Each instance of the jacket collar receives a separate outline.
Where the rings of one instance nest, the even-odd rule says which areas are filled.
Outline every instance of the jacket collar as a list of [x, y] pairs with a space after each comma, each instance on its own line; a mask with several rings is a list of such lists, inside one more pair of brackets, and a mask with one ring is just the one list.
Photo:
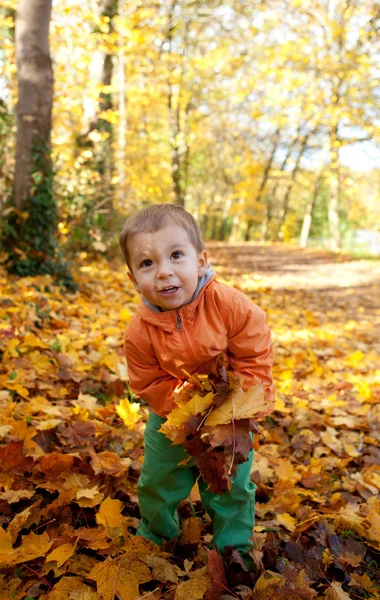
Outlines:
[[137, 309], [137, 314], [145, 321], [167, 331], [175, 331], [177, 328], [177, 319], [179, 314], [182, 320], [192, 319], [197, 307], [210, 283], [215, 280], [216, 276], [213, 270], [208, 276], [203, 286], [199, 290], [199, 284], [193, 297], [194, 299], [188, 304], [177, 309], [160, 312], [156, 312], [157, 308], [153, 305], [148, 305], [145, 299], [142, 299]]

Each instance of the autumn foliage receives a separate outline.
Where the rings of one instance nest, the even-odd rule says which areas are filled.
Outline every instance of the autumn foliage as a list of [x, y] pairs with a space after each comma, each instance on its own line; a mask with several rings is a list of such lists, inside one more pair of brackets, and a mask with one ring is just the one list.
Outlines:
[[[122, 353], [122, 334], [139, 300], [127, 280], [124, 269], [107, 263], [85, 264], [82, 259], [75, 269], [80, 292], [70, 294], [55, 286], [49, 276], [19, 279], [0, 274], [1, 297], [0, 446], [0, 599], [5, 600], [101, 600], [151, 598], [182, 600], [237, 598], [244, 600], [290, 599], [341, 600], [360, 598], [379, 598], [380, 526], [379, 372], [377, 287], [338, 291], [310, 289], [286, 290], [267, 287], [265, 280], [220, 268], [226, 279], [247, 293], [267, 311], [276, 347], [275, 377], [278, 396], [273, 414], [260, 421], [254, 442], [255, 457], [252, 478], [257, 486], [256, 525], [252, 540], [255, 571], [250, 573], [232, 548], [223, 561], [217, 551], [208, 549], [212, 534], [210, 519], [204, 514], [196, 488], [181, 506], [182, 536], [161, 549], [135, 535], [139, 517], [136, 484], [143, 458], [143, 433], [148, 409], [129, 393], [127, 372]], [[238, 462], [239, 419], [227, 426], [223, 422], [208, 429], [207, 421], [216, 409], [215, 397], [223, 388], [223, 377], [216, 382], [212, 375], [198, 380], [198, 390], [192, 392], [193, 410], [182, 423], [199, 414], [203, 418], [190, 426], [206, 435], [203, 442], [223, 449], [225, 472]], [[183, 425], [173, 424], [174, 412], [165, 427], [172, 436], [183, 435]]]

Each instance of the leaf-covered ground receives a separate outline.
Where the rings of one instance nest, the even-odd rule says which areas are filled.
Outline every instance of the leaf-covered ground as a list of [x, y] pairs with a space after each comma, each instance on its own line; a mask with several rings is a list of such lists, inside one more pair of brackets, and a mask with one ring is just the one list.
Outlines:
[[255, 437], [255, 461], [252, 476], [257, 485], [256, 526], [253, 538], [255, 571], [248, 574], [233, 551], [224, 566], [218, 554], [208, 549], [212, 533], [209, 518], [203, 512], [196, 489], [180, 509], [183, 526], [182, 537], [162, 550], [133, 535], [138, 524], [136, 483], [143, 458], [143, 431], [148, 410], [130, 397], [122, 349], [123, 332], [138, 302], [120, 264], [78, 261], [76, 278], [81, 291], [69, 295], [54, 285], [49, 277], [15, 279], [0, 273], [1, 356], [0, 385], [0, 599], [95, 600], [158, 598], [181, 600], [239, 598], [243, 600], [380, 598], [380, 308], [379, 261], [343, 261], [326, 253], [249, 245], [229, 247], [218, 244], [211, 247], [212, 260], [221, 278], [244, 291], [267, 312], [276, 347], [275, 376], [277, 388], [276, 410], [260, 424], [261, 434]]

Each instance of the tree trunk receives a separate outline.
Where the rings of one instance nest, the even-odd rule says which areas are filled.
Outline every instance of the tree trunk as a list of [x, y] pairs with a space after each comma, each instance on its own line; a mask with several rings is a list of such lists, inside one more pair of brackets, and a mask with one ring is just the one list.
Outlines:
[[20, 0], [16, 18], [16, 54], [19, 95], [17, 107], [17, 128], [16, 159], [14, 193], [14, 203], [17, 209], [21, 210], [25, 201], [29, 195], [33, 157], [33, 145], [37, 139], [44, 143], [47, 153], [50, 149], [51, 117], [53, 89], [53, 75], [49, 44], [49, 28], [52, 5], [52, 0]]
[[311, 201], [307, 204], [301, 230], [300, 239], [300, 248], [306, 248], [308, 244], [308, 240], [312, 221], [312, 217], [313, 213], [317, 200], [324, 171], [329, 148], [328, 143], [326, 143], [322, 151], [322, 158], [321, 163], [315, 184], [313, 195]]
[[[101, 177], [101, 184], [99, 192], [99, 199], [103, 204], [104, 210], [107, 214], [107, 222], [111, 227], [113, 207], [114, 189], [113, 177], [115, 169], [114, 155], [112, 146], [114, 138], [113, 124], [99, 116], [93, 128], [108, 134], [108, 138], [101, 142], [99, 147], [99, 151], [96, 157], [97, 164], [96, 167]], [[118, 7], [118, 0], [102, 0], [100, 4], [100, 16], [109, 18], [110, 35], [115, 32], [113, 18], [117, 15]], [[114, 69], [114, 57], [110, 54], [104, 54], [103, 62], [100, 74], [100, 81], [103, 86], [111, 86]], [[107, 91], [102, 91], [99, 98], [99, 113], [104, 112], [109, 110], [113, 110], [113, 101], [111, 92]]]
[[118, 199], [120, 206], [123, 204], [128, 205], [128, 191], [126, 181], [126, 142], [127, 120], [126, 93], [125, 60], [124, 50], [120, 47], [118, 55], [118, 68], [119, 90], [119, 110], [120, 118], [118, 128], [118, 174], [119, 178], [118, 187]]
[[299, 168], [301, 159], [306, 149], [308, 140], [310, 136], [315, 132], [310, 132], [303, 137], [302, 141], [292, 173], [290, 181], [287, 187], [280, 211], [278, 224], [277, 227], [275, 241], [279, 240], [281, 233], [281, 229], [284, 225], [288, 210], [289, 206], [290, 195], [293, 188]]
[[[183, 58], [181, 60], [180, 68], [181, 70], [180, 81], [178, 85], [179, 89], [177, 98], [175, 103], [174, 92], [175, 87], [172, 77], [172, 73], [175, 69], [176, 65], [169, 67], [168, 84], [168, 107], [169, 129], [170, 140], [172, 160], [172, 177], [175, 199], [175, 203], [181, 206], [185, 207], [185, 186], [182, 159], [182, 155], [186, 153], [185, 137], [181, 124], [181, 91], [184, 72]], [[169, 48], [169, 55], [172, 51], [173, 47], [173, 35], [175, 27], [175, 12], [177, 5], [177, 0], [172, 0], [169, 10], [168, 21], [167, 39]]]
[[328, 200], [328, 216], [330, 240], [330, 249], [336, 252], [340, 251], [341, 247], [340, 219], [339, 214], [339, 153], [338, 136], [337, 134], [338, 128], [336, 124], [331, 130], [330, 139], [330, 186]]
[[[273, 143], [271, 153], [269, 157], [264, 171], [259, 190], [257, 194], [255, 199], [255, 203], [260, 203], [263, 195], [263, 192], [268, 181], [270, 172], [278, 146], [279, 139], [280, 135], [280, 128], [278, 127], [274, 133], [273, 138]], [[245, 235], [245, 241], [250, 241], [251, 229], [255, 221], [254, 217], [248, 217], [247, 223], [247, 227]]]
[[303, 221], [302, 226], [300, 237], [300, 248], [306, 248], [308, 244], [308, 240], [311, 226], [313, 210], [314, 210], [319, 192], [323, 171], [321, 171], [316, 181], [313, 194], [311, 201], [307, 205]]
[[[269, 238], [270, 228], [271, 223], [273, 215], [273, 207], [274, 207], [278, 189], [280, 182], [281, 178], [278, 178], [274, 186], [267, 199], [265, 212], [263, 222], [261, 228], [261, 241], [265, 241]], [[299, 126], [295, 137], [289, 146], [283, 161], [280, 167], [280, 173], [283, 173], [294, 148], [298, 140], [300, 130], [301, 126]]]
[[2, 228], [0, 244], [7, 254], [5, 265], [9, 272], [22, 276], [31, 276], [39, 274], [50, 274], [56, 277], [59, 283], [71, 288], [76, 288], [67, 265], [63, 263], [57, 247], [56, 235], [57, 223], [57, 209], [53, 186], [53, 172], [50, 154], [50, 141], [53, 86], [53, 76], [49, 45], [49, 28], [52, 5], [52, 0], [20, 0], [16, 16], [16, 49], [18, 88], [16, 160], [13, 198], [9, 198], [10, 208], [7, 217], [7, 227]]

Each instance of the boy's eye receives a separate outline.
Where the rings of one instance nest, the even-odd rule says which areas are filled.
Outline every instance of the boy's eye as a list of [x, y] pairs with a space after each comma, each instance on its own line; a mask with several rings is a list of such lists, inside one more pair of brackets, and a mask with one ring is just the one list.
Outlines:
[[149, 259], [147, 259], [142, 261], [140, 266], [143, 267], [148, 267], [152, 265], [152, 261]]
[[180, 251], [174, 251], [172, 254], [172, 258], [177, 259], [181, 258], [183, 255], [184, 254]]

